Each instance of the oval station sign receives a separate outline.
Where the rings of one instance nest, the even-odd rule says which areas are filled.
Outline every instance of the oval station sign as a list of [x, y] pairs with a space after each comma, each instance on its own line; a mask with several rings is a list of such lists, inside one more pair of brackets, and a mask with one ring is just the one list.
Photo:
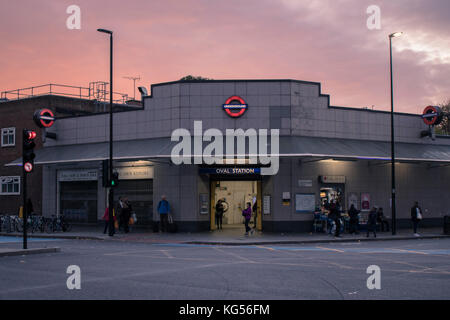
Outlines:
[[39, 127], [43, 128], [47, 128], [51, 127], [54, 123], [55, 119], [53, 112], [49, 109], [45, 108], [36, 111], [33, 118], [35, 122]]

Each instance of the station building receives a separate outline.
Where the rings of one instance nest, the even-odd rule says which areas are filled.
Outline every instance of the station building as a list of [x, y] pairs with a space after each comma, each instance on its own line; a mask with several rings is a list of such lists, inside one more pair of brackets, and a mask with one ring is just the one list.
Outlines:
[[[119, 175], [119, 183], [114, 195], [128, 197], [137, 215], [139, 224], [149, 227], [160, 219], [155, 207], [162, 195], [166, 195], [171, 205], [173, 217], [180, 231], [201, 231], [214, 230], [214, 207], [218, 199], [225, 199], [228, 208], [223, 223], [242, 227], [241, 211], [247, 202], [256, 202], [258, 207], [257, 228], [264, 231], [287, 232], [311, 232], [314, 209], [326, 200], [338, 199], [346, 211], [353, 204], [365, 214], [373, 206], [383, 207], [387, 218], [391, 216], [391, 147], [390, 112], [330, 106], [330, 96], [321, 93], [321, 83], [292, 80], [206, 80], [201, 81], [177, 81], [151, 85], [151, 95], [143, 97], [143, 109], [114, 113], [114, 166]], [[102, 185], [102, 161], [109, 158], [109, 115], [107, 113], [58, 119], [50, 130], [57, 134], [57, 140], [48, 140], [37, 153], [35, 164], [43, 166], [42, 202], [44, 216], [56, 213], [64, 214], [73, 221], [85, 223], [97, 223], [103, 215], [107, 201], [107, 191]], [[410, 208], [417, 200], [424, 211], [423, 226], [441, 226], [443, 216], [450, 213], [446, 196], [450, 193], [450, 140], [447, 136], [421, 137], [421, 132], [429, 129], [419, 114], [395, 113], [396, 181], [397, 227], [410, 227]], [[214, 127], [225, 134], [227, 129], [279, 130], [279, 171], [274, 175], [263, 175], [260, 170], [268, 166], [258, 159], [257, 164], [247, 160], [208, 165], [194, 161], [202, 154], [194, 149], [190, 164], [175, 165], [170, 157], [179, 141], [170, 139], [175, 129], [185, 128], [196, 140], [195, 127], [200, 121], [202, 133]], [[210, 142], [201, 140], [203, 149]], [[267, 144], [272, 147], [269, 135]], [[19, 160], [8, 165], [18, 165]], [[248, 148], [250, 139], [245, 139]]]

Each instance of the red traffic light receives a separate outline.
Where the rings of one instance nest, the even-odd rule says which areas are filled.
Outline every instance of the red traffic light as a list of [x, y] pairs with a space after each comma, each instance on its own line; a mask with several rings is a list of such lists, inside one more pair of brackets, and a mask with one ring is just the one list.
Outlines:
[[35, 131], [28, 130], [27, 129], [25, 138], [29, 140], [31, 140], [35, 139], [37, 135]]

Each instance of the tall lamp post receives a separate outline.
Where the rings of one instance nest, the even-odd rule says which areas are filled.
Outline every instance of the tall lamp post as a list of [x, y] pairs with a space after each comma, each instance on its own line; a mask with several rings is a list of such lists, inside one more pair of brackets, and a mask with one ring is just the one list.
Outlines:
[[98, 33], [99, 32], [105, 33], [110, 35], [110, 108], [109, 112], [110, 120], [109, 127], [110, 125], [109, 154], [109, 178], [108, 176], [109, 190], [108, 204], [109, 210], [109, 237], [114, 235], [114, 219], [113, 215], [114, 201], [114, 191], [110, 183], [112, 179], [113, 175], [113, 32], [109, 30], [103, 29], [97, 29]]
[[390, 78], [391, 100], [391, 172], [392, 176], [391, 178], [392, 184], [391, 193], [392, 191], [391, 197], [392, 219], [392, 235], [396, 235], [396, 204], [395, 199], [396, 193], [395, 170], [395, 151], [394, 128], [394, 116], [393, 93], [393, 85], [392, 62], [392, 38], [401, 36], [403, 32], [396, 32], [389, 35], [390, 62]]

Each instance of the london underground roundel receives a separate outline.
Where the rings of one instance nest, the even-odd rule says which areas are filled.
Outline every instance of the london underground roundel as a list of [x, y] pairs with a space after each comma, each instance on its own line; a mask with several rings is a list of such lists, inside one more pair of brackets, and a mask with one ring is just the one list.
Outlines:
[[248, 106], [242, 98], [238, 96], [232, 96], [226, 100], [225, 104], [223, 104], [223, 108], [227, 114], [231, 117], [236, 118], [242, 116], [245, 112], [247, 110]]
[[422, 118], [425, 124], [430, 125], [435, 125], [439, 124], [442, 120], [443, 116], [442, 111], [439, 107], [435, 106], [427, 106], [424, 110], [422, 116]]
[[55, 117], [53, 113], [50, 109], [44, 108], [46, 109], [41, 109], [36, 111], [34, 114], [34, 120], [37, 125], [42, 128], [47, 128], [51, 127], [54, 123], [55, 119]]

